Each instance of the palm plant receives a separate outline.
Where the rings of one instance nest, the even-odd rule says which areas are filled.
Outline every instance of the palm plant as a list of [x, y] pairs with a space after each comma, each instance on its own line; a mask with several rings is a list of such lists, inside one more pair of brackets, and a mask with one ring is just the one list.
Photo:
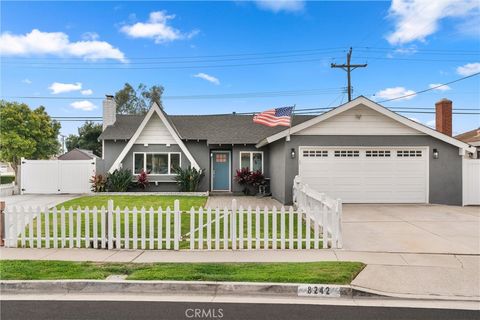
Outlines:
[[198, 169], [188, 166], [187, 168], [183, 169], [179, 167], [174, 168], [175, 176], [175, 180], [179, 186], [181, 192], [195, 192], [197, 189], [200, 181], [204, 174], [204, 169]]

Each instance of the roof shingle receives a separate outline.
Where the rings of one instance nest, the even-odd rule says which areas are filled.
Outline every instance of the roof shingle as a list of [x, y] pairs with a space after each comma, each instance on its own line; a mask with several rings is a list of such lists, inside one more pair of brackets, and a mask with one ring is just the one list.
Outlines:
[[[242, 115], [231, 114], [227, 115], [168, 115], [170, 121], [175, 127], [182, 139], [191, 140], [206, 140], [210, 144], [253, 144], [257, 143], [262, 139], [286, 129], [286, 127], [269, 127], [253, 123], [251, 115]], [[132, 115], [118, 115], [115, 124], [106, 128], [104, 132], [100, 135], [99, 139], [109, 140], [118, 139], [118, 140], [131, 138], [142, 121], [144, 116]], [[314, 117], [314, 116], [297, 115], [293, 117], [293, 125], [296, 125]]]

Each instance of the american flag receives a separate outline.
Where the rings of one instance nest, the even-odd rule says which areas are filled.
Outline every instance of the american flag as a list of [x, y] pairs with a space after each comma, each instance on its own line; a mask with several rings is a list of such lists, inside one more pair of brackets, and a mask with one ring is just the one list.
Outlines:
[[258, 114], [254, 115], [253, 120], [254, 123], [265, 125], [270, 127], [279, 126], [290, 126], [291, 122], [291, 118], [293, 107], [283, 107], [281, 108], [271, 109]]

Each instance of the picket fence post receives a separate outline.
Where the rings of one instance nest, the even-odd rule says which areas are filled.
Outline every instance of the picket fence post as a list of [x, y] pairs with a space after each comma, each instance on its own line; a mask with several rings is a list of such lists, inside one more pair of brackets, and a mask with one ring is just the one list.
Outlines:
[[107, 205], [107, 230], [108, 248], [109, 250], [113, 249], [113, 239], [114, 235], [113, 230], [113, 223], [114, 223], [113, 219], [113, 215], [114, 205], [113, 200], [108, 200]]
[[181, 234], [181, 214], [179, 201], [177, 198], [174, 202], [174, 250], [179, 250], [179, 246]]

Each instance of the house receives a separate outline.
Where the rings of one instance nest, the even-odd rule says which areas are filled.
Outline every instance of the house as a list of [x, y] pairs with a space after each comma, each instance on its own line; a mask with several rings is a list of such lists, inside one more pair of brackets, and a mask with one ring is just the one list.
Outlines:
[[402, 116], [362, 96], [318, 116], [294, 116], [291, 128], [281, 127], [272, 128], [252, 123], [252, 116], [235, 114], [221, 115], [169, 115], [155, 104], [146, 115], [117, 115], [115, 103], [112, 96], [107, 96], [103, 103], [103, 131], [99, 138], [102, 142], [105, 167], [111, 172], [118, 168], [129, 168], [136, 174], [146, 167], [153, 189], [161, 191], [173, 191], [178, 189], [173, 180], [172, 166], [185, 167], [189, 165], [206, 170], [198, 191], [214, 191], [239, 192], [243, 188], [234, 182], [235, 171], [242, 167], [261, 171], [270, 179], [272, 196], [285, 204], [292, 203], [292, 188], [294, 177], [299, 174], [303, 181], [316, 189], [346, 202], [359, 203], [437, 203], [458, 205], [462, 203], [462, 159], [476, 150], [468, 144], [451, 137], [452, 101], [444, 99], [436, 103], [437, 119], [437, 131]]
[[480, 159], [480, 128], [478, 128], [467, 132], [465, 132], [456, 136], [455, 137], [455, 138], [468, 144], [476, 147], [477, 149], [477, 158]]
[[71, 150], [59, 156], [58, 155], [58, 160], [87, 160], [99, 158], [90, 150], [83, 149], [77, 148], [75, 148]]

